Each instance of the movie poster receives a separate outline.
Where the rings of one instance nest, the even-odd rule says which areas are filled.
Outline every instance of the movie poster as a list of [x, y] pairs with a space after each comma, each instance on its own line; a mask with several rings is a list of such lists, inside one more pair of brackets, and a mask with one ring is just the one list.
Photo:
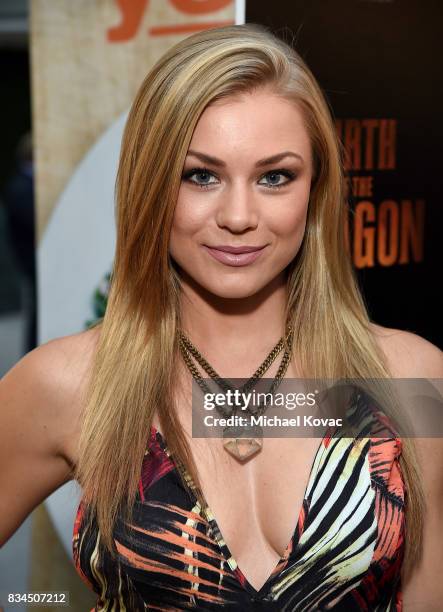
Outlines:
[[442, 129], [442, 80], [443, 48], [441, 32], [441, 5], [435, 1], [423, 3], [416, 0], [357, 0], [311, 1], [255, 0], [246, 4], [246, 21], [265, 24], [287, 41], [292, 41], [319, 81], [332, 107], [337, 130], [345, 150], [345, 164], [350, 205], [349, 228], [349, 248], [372, 320], [382, 325], [414, 332], [443, 348], [441, 273], [441, 241], [443, 185], [440, 180]]

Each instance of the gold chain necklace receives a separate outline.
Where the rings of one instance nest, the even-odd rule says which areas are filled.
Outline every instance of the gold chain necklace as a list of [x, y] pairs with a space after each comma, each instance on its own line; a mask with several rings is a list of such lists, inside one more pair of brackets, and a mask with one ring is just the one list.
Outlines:
[[[226, 426], [223, 431], [224, 448], [237, 459], [243, 461], [260, 451], [262, 447], [262, 427], [243, 427], [243, 431], [247, 433], [251, 432], [254, 437], [238, 437], [238, 427]], [[229, 384], [221, 377], [217, 373], [182, 331], [179, 331], [179, 344], [182, 356], [194, 379], [204, 393], [212, 393], [192, 361], [191, 354], [210, 377], [224, 390], [234, 390], [233, 386]], [[282, 337], [252, 376], [239, 390], [242, 393], [251, 389], [269, 368], [281, 350], [285, 348], [283, 357], [277, 373], [267, 393], [274, 393], [284, 376], [287, 370], [291, 356], [291, 351], [293, 334], [291, 326], [288, 326], [288, 331], [286, 337], [289, 349], [285, 345]], [[246, 407], [246, 412], [255, 416], [260, 415], [266, 410], [266, 406], [260, 404], [253, 409]], [[217, 405], [217, 409], [225, 418], [230, 416], [238, 410], [238, 406], [227, 407], [223, 410]], [[232, 437], [234, 432], [236, 436]]]

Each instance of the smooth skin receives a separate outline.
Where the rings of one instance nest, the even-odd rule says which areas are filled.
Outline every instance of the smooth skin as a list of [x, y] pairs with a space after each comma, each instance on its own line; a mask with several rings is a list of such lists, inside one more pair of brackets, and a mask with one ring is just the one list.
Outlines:
[[[264, 90], [214, 103], [203, 112], [194, 132], [187, 155], [170, 240], [170, 252], [183, 277], [182, 312], [184, 330], [219, 374], [229, 377], [249, 377], [282, 335], [285, 294], [283, 270], [299, 250], [305, 228], [312, 174], [312, 160], [309, 139], [298, 108]], [[80, 408], [99, 332], [92, 330], [50, 341], [27, 354], [0, 382], [0, 545], [6, 541], [40, 502], [72, 477], [72, 468], [76, 464]], [[218, 439], [194, 439], [191, 449], [198, 464], [203, 491], [231, 551], [250, 583], [259, 590], [284, 552], [297, 521], [310, 470], [319, 439], [265, 439], [262, 451], [243, 465], [228, 456]], [[437, 572], [443, 563], [441, 540], [443, 529], [443, 442], [440, 438], [417, 441], [427, 503], [422, 563], [403, 587], [404, 610], [430, 612], [441, 608], [443, 586]], [[372, 329], [395, 377], [443, 378], [443, 354], [437, 347], [414, 333], [372, 325]], [[234, 267], [221, 263], [208, 252], [206, 246], [245, 245], [266, 246], [258, 259], [248, 266]], [[182, 363], [177, 374], [176, 401], [183, 428], [191, 436], [191, 377]], [[295, 154], [259, 167], [255, 163], [288, 150]], [[286, 376], [297, 377], [297, 363], [291, 362]], [[278, 358], [266, 375], [272, 377], [280, 366]], [[220, 160], [224, 166], [202, 158], [201, 154]], [[158, 416], [154, 415], [154, 425], [161, 430]]]

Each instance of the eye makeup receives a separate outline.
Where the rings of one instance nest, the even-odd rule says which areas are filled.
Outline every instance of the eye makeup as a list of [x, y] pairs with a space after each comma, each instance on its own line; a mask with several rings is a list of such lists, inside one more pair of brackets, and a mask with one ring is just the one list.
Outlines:
[[[285, 182], [277, 184], [270, 184], [258, 183], [272, 190], [277, 190], [287, 185], [291, 182], [296, 179], [297, 175], [295, 172], [287, 168], [275, 168], [262, 175], [261, 179], [274, 175], [281, 175], [287, 178]], [[191, 180], [191, 177], [196, 174], [204, 175], [204, 174], [215, 177], [215, 174], [206, 167], [195, 167], [183, 173], [182, 180], [197, 186], [198, 188], [207, 189], [212, 185], [217, 183], [213, 182], [209, 183], [200, 183], [194, 180]]]

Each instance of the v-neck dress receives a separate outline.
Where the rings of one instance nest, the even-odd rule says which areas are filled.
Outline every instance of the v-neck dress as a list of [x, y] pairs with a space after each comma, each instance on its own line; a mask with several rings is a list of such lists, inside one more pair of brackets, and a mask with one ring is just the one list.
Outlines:
[[[242, 612], [251, 610], [298, 611], [334, 610], [346, 612], [377, 611], [400, 611], [402, 607], [400, 572], [404, 554], [405, 532], [404, 498], [405, 490], [399, 462], [402, 444], [384, 417], [369, 405], [362, 403], [360, 394], [355, 409], [363, 410], [366, 424], [354, 438], [342, 436], [338, 430], [327, 430], [315, 455], [295, 529], [283, 555], [259, 591], [250, 584], [233, 557], [207, 503], [202, 507], [197, 499], [194, 485], [184, 466], [175, 462], [161, 433], [151, 426], [131, 523], [117, 519], [113, 534], [118, 556], [114, 559], [105, 551], [95, 519], [88, 525], [88, 507], [80, 500], [73, 531], [73, 559], [79, 575], [97, 595], [95, 611], [125, 611], [154, 610], [175, 611], [192, 609], [206, 611], [224, 610]], [[181, 480], [179, 470], [185, 475], [186, 487]]]

